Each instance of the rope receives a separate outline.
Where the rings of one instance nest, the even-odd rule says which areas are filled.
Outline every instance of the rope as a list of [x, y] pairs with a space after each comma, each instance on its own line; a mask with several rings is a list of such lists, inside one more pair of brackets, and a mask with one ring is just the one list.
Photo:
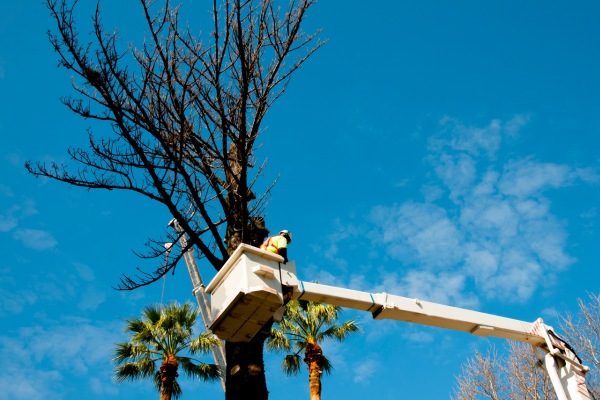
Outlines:
[[[166, 271], [166, 268], [168, 264], [169, 254], [171, 250], [173, 243], [166, 243], [164, 244], [165, 250], [165, 261], [164, 268]], [[162, 307], [163, 303], [164, 295], [166, 283], [166, 274], [163, 277], [163, 283], [161, 297], [160, 304]]]

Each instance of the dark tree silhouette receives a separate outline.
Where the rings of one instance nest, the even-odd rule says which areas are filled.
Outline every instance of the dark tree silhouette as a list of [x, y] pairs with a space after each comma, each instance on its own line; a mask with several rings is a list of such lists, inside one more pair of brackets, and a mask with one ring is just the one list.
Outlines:
[[[280, 8], [275, 0], [215, 0], [212, 5], [213, 24], [211, 36], [197, 36], [180, 19], [181, 6], [174, 7], [169, 0], [138, 0], [146, 21], [145, 39], [141, 47], [123, 45], [116, 30], [107, 29], [103, 24], [100, 3], [96, 6], [89, 42], [80, 33], [74, 13], [77, 0], [45, 0], [57, 27], [48, 36], [59, 57], [60, 65], [73, 73], [74, 95], [63, 98], [62, 102], [74, 113], [86, 119], [106, 123], [110, 129], [96, 137], [89, 131], [89, 148], [70, 148], [68, 152], [73, 165], [28, 162], [25, 167], [33, 174], [89, 189], [126, 190], [136, 192], [164, 205], [181, 227], [180, 234], [167, 230], [164, 237], [151, 239], [142, 257], [160, 257], [165, 252], [164, 241], [179, 243], [177, 235], [186, 235], [188, 246], [195, 246], [198, 254], [218, 270], [241, 242], [257, 245], [268, 235], [263, 216], [270, 187], [258, 195], [253, 188], [265, 165], [255, 159], [254, 154], [264, 118], [274, 101], [283, 94], [292, 75], [322, 44], [315, 36], [319, 33], [307, 34], [300, 29], [313, 0], [290, 0]], [[267, 326], [265, 331], [248, 344], [227, 343], [227, 364], [242, 367], [234, 376], [227, 370], [227, 399], [243, 398], [264, 399], [268, 398], [262, 360], [263, 343], [271, 327]], [[118, 289], [130, 290], [154, 282], [173, 269], [186, 249], [173, 249], [169, 264], [156, 263], [156, 269], [123, 274]]]

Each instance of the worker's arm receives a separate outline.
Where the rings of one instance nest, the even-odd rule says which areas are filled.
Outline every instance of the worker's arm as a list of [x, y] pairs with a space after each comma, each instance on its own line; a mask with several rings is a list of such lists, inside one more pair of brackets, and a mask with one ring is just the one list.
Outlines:
[[286, 247], [282, 248], [281, 247], [278, 251], [278, 254], [284, 258], [284, 264], [288, 262], [287, 249]]

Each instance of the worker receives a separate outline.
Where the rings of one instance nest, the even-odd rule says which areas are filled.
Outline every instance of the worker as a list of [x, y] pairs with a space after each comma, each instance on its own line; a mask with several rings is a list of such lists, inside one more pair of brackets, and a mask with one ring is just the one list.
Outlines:
[[[283, 257], [285, 265], [288, 261], [287, 250], [287, 245], [292, 243], [292, 234], [287, 230], [281, 230], [278, 235], [269, 237], [260, 247], [260, 249], [277, 254]], [[285, 306], [293, 297], [294, 287], [283, 284], [282, 287], [282, 291], [284, 304], [273, 314], [273, 319], [278, 322], [282, 320], [284, 314]]]
[[287, 251], [287, 247], [292, 241], [292, 237], [291, 233], [287, 230], [281, 230], [278, 235], [269, 237], [260, 247], [263, 250], [275, 253], [283, 257], [284, 259], [284, 263], [288, 263]]

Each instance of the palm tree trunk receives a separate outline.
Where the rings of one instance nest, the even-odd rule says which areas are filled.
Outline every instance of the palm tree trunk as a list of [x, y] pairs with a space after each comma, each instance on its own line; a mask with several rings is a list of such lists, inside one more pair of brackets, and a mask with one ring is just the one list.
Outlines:
[[171, 400], [172, 395], [172, 391], [167, 390], [164, 386], [162, 386], [160, 392], [160, 400]]
[[160, 368], [161, 387], [160, 390], [160, 400], [171, 400], [173, 389], [174, 382], [178, 374], [178, 362], [175, 356], [169, 355], [164, 360]]
[[309, 366], [309, 382], [310, 396], [310, 400], [321, 400], [321, 370], [316, 363], [311, 363]]
[[316, 343], [308, 343], [306, 348], [304, 361], [307, 363], [309, 371], [309, 380], [310, 400], [321, 400], [321, 377], [322, 371], [321, 364], [323, 357], [321, 347]]

